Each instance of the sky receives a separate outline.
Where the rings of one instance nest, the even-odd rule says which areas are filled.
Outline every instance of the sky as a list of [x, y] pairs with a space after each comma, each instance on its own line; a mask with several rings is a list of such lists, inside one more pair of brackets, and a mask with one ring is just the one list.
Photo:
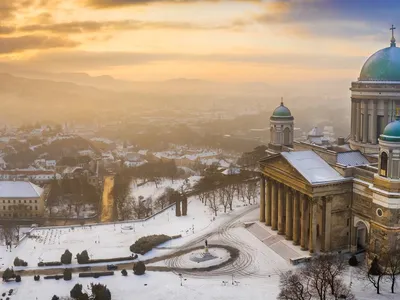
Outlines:
[[389, 45], [391, 34], [389, 29], [392, 24], [399, 27], [395, 34], [400, 40], [400, 23], [394, 18], [400, 14], [400, 1], [396, 0], [222, 0], [18, 0], [0, 0], [0, 72], [25, 69], [43, 72], [83, 72], [94, 76], [105, 75], [135, 81], [156, 81], [174, 78], [195, 78], [205, 80], [229, 82], [267, 82], [274, 83], [287, 82], [306, 83], [312, 81], [340, 80], [347, 79], [356, 80], [363, 63], [374, 52]]

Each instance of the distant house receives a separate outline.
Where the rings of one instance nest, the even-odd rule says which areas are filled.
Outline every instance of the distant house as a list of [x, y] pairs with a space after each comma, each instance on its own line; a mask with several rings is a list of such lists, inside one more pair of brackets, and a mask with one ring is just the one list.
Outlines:
[[42, 184], [47, 183], [55, 179], [61, 179], [61, 175], [57, 173], [53, 170], [44, 170], [33, 168], [26, 169], [22, 169], [4, 170], [0, 170], [0, 180], [6, 181], [13, 180], [28, 180], [36, 184]]
[[46, 160], [45, 163], [45, 167], [47, 168], [54, 169], [56, 166], [56, 160]]
[[26, 181], [0, 181], [0, 217], [7, 219], [32, 219], [42, 217], [44, 213], [44, 204], [43, 189], [33, 183]]

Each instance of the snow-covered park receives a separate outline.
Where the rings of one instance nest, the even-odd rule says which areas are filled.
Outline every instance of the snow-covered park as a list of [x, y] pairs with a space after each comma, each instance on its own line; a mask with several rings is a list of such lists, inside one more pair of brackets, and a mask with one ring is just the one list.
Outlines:
[[[288, 260], [289, 255], [308, 255], [289, 242], [279, 238], [275, 232], [270, 232], [268, 228], [257, 222], [259, 212], [257, 205], [248, 205], [236, 198], [232, 210], [224, 214], [222, 205], [216, 219], [213, 212], [196, 198], [189, 197], [188, 216], [175, 217], [174, 208], [170, 208], [146, 221], [130, 222], [120, 222], [113, 224], [85, 226], [41, 228], [31, 229], [30, 238], [26, 238], [9, 253], [4, 246], [0, 246], [0, 258], [1, 271], [12, 264], [16, 256], [29, 262], [27, 269], [37, 269], [38, 261], [59, 261], [62, 253], [68, 248], [73, 254], [72, 267], [77, 265], [75, 254], [86, 249], [92, 258], [101, 258], [124, 257], [131, 255], [129, 246], [142, 236], [153, 234], [182, 235], [182, 237], [165, 243], [140, 257], [141, 260], [160, 256], [171, 253], [183, 245], [204, 245], [206, 238], [209, 245], [230, 245], [240, 250], [239, 257], [232, 263], [211, 271], [194, 273], [190, 268], [208, 267], [229, 260], [230, 254], [222, 248], [209, 248], [210, 253], [217, 258], [199, 263], [192, 259], [202, 255], [203, 249], [190, 251], [181, 256], [147, 264], [149, 268], [162, 266], [182, 269], [182, 286], [180, 276], [174, 272], [164, 272], [148, 271], [142, 276], [135, 276], [130, 269], [127, 277], [122, 276], [118, 269], [114, 276], [97, 278], [79, 278], [75, 272], [71, 281], [42, 279], [36, 283], [31, 276], [23, 276], [21, 283], [9, 282], [0, 284], [0, 295], [11, 289], [15, 290], [9, 300], [26, 299], [51, 299], [52, 295], [67, 296], [74, 285], [80, 282], [85, 288], [91, 283], [104, 283], [110, 289], [113, 299], [132, 299], [132, 295], [139, 295], [144, 299], [276, 299], [280, 291], [279, 276], [282, 272], [295, 268]], [[383, 299], [394, 300], [399, 295], [389, 293], [389, 286], [384, 283], [381, 296], [377, 297], [374, 288], [366, 287], [366, 282], [360, 282], [348, 272], [343, 280], [347, 283], [352, 282], [352, 289], [358, 300]]]

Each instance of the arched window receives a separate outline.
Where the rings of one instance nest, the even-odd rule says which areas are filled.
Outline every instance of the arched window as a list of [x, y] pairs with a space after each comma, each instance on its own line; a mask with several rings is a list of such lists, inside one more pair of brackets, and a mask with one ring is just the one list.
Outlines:
[[288, 145], [292, 144], [290, 142], [290, 129], [286, 127], [283, 131], [284, 138], [283, 143], [284, 145]]
[[388, 157], [386, 152], [382, 152], [381, 154], [380, 171], [380, 175], [386, 177], [387, 177], [387, 169], [388, 161]]

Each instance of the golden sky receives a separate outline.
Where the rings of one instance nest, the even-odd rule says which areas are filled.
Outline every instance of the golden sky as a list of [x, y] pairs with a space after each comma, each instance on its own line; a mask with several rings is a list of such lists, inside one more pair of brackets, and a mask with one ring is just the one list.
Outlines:
[[[388, 15], [398, 16], [398, 5], [382, 8], [378, 0], [334, 0], [240, 0], [42, 0], [0, 0], [0, 69], [11, 72], [17, 69], [25, 69], [43, 72], [83, 72], [93, 75], [106, 75], [136, 81], [154, 81], [175, 78], [196, 78], [208, 80], [243, 82], [279, 82], [286, 81], [307, 82], [311, 80], [356, 79], [362, 64], [369, 55], [381, 48], [388, 46], [390, 37], [389, 28], [392, 22]], [[347, 2], [358, 2], [354, 6]]]

